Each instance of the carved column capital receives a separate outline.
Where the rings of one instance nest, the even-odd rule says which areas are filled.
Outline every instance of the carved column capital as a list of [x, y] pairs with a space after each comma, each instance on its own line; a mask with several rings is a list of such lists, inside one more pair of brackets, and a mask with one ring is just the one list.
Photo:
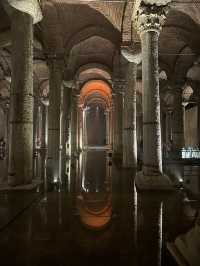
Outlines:
[[164, 23], [166, 19], [166, 16], [169, 10], [169, 3], [167, 2], [163, 3], [163, 5], [152, 4], [145, 1], [141, 1], [141, 3], [138, 8], [134, 18], [135, 20], [135, 24], [139, 33], [142, 34], [143, 32], [154, 31], [160, 33], [161, 30]]

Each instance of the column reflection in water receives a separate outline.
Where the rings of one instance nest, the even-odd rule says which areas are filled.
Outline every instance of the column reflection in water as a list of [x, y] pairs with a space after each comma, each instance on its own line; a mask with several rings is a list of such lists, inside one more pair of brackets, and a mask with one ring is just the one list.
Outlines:
[[141, 266], [151, 265], [154, 266], [161, 266], [162, 254], [162, 247], [163, 243], [162, 239], [163, 219], [163, 200], [156, 192], [154, 196], [154, 194], [150, 192], [145, 194], [139, 193], [138, 196], [138, 208], [137, 231], [138, 229], [137, 236], [137, 246], [138, 260]]
[[112, 215], [112, 207], [111, 200], [112, 196], [111, 179], [111, 167], [110, 158], [107, 151], [96, 148], [95, 150], [88, 150], [83, 152], [81, 158], [79, 168], [79, 180], [77, 188], [77, 196], [76, 205], [80, 215], [80, 219], [83, 225], [87, 228], [93, 230], [100, 230], [106, 227], [110, 223]]
[[133, 190], [133, 221], [134, 225], [133, 223], [134, 227], [134, 247], [136, 251], [137, 245], [137, 235], [138, 219], [138, 197], [136, 187], [135, 181], [134, 179]]

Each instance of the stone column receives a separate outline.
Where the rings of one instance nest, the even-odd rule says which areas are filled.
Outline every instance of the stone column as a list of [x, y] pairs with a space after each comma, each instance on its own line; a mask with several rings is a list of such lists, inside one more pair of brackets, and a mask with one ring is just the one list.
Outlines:
[[70, 126], [71, 120], [70, 122], [71, 112], [71, 102], [72, 90], [71, 86], [66, 86], [66, 83], [63, 88], [63, 96], [62, 101], [63, 101], [62, 105], [63, 110], [62, 123], [62, 174], [61, 174], [63, 182], [66, 188], [67, 181], [67, 177], [69, 166], [68, 164], [70, 160], [70, 135]]
[[5, 117], [6, 124], [5, 129], [5, 136], [6, 148], [5, 146], [6, 150], [6, 155], [5, 170], [5, 177], [4, 175], [5, 180], [7, 180], [8, 174], [9, 158], [9, 142], [10, 138], [9, 123], [9, 104], [7, 101], [6, 105], [5, 112], [6, 119]]
[[41, 146], [40, 150], [41, 162], [41, 179], [43, 180], [44, 184], [44, 190], [46, 193], [48, 189], [47, 176], [46, 170], [47, 166], [47, 160], [48, 138], [48, 104], [42, 104], [41, 107], [42, 124], [41, 133]]
[[186, 107], [188, 104], [188, 102], [182, 102], [182, 108], [183, 118], [182, 116], [183, 122], [183, 144], [182, 148], [185, 147], [186, 139]]
[[122, 119], [123, 101], [123, 93], [121, 92], [115, 92], [114, 99], [114, 145], [113, 143], [114, 155], [116, 157], [120, 157], [122, 154], [122, 146], [123, 148], [122, 139], [122, 125], [123, 117]]
[[47, 173], [47, 177], [49, 182], [57, 182], [61, 183], [60, 170], [60, 113], [61, 97], [62, 75], [62, 61], [55, 59], [50, 59], [49, 68], [50, 68], [49, 89], [49, 98], [48, 121], [48, 150]]
[[33, 99], [33, 19], [29, 14], [14, 10], [12, 14], [12, 27], [11, 25], [12, 33], [12, 81], [11, 90], [10, 113], [10, 136], [9, 167], [8, 180], [11, 186], [28, 184], [32, 182], [33, 172]]
[[113, 141], [114, 135], [113, 137], [114, 131], [114, 120], [113, 122], [114, 108], [113, 104], [112, 102], [110, 109], [110, 149], [113, 150]]
[[83, 109], [81, 105], [78, 105], [78, 112], [77, 110], [78, 114], [77, 112], [78, 117], [77, 120], [78, 118], [77, 123], [78, 134], [77, 138], [78, 136], [77, 142], [78, 140], [78, 150], [79, 152], [82, 151], [83, 147]]
[[83, 110], [83, 148], [87, 148], [88, 144], [87, 139], [87, 125], [86, 121], [87, 117], [87, 110], [85, 107]]
[[172, 109], [170, 108], [169, 107], [166, 111], [166, 143], [171, 143], [172, 139]]
[[77, 127], [78, 117], [77, 113], [78, 107], [78, 97], [75, 91], [74, 90], [72, 97], [71, 119], [71, 159], [70, 163], [71, 163], [70, 167], [70, 171], [71, 173], [68, 180], [68, 188], [72, 195], [73, 201], [75, 198], [76, 184], [77, 178], [76, 180], [77, 174], [77, 162], [78, 156], [77, 143], [77, 134], [78, 136]]
[[7, 182], [8, 170], [8, 155], [9, 131], [9, 101], [4, 98], [3, 98], [1, 94], [0, 99], [0, 116], [1, 114], [0, 123], [0, 166], [0, 183], [3, 182], [1, 183]]
[[40, 141], [41, 133], [40, 135], [41, 129], [41, 107], [38, 101], [38, 99], [35, 99], [34, 112], [34, 127], [33, 125], [34, 131], [34, 178], [38, 178], [40, 177], [39, 166], [39, 153], [40, 145], [41, 145]]
[[125, 90], [124, 98], [123, 119], [123, 167], [128, 168], [137, 166], [137, 144], [136, 123], [136, 85], [137, 65], [134, 63], [129, 63], [128, 65], [127, 78], [127, 84]]
[[168, 106], [166, 106], [163, 111], [165, 115], [164, 120], [163, 118], [164, 126], [163, 124], [164, 129], [163, 144], [164, 142], [163, 148], [164, 158], [169, 158], [170, 156], [171, 151], [172, 147], [172, 108]]
[[64, 111], [64, 89], [63, 84], [61, 84], [60, 93], [60, 110], [59, 123], [60, 121], [59, 130], [59, 176], [58, 174], [59, 178], [58, 177], [60, 185], [59, 191], [61, 187], [61, 186], [63, 183], [63, 178], [62, 174], [63, 166], [63, 157], [64, 141], [63, 137], [64, 137], [63, 131], [64, 123], [63, 115]]
[[76, 94], [72, 96], [72, 106], [71, 115], [72, 119], [71, 124], [72, 122], [71, 129], [71, 148], [72, 156], [75, 157], [77, 156], [77, 118], [78, 118], [77, 114], [78, 106], [77, 100], [77, 96]]
[[182, 96], [182, 88], [176, 88], [174, 94], [175, 94], [174, 105], [173, 113], [172, 118], [173, 116], [173, 123], [172, 121], [173, 127], [172, 125], [173, 131], [172, 138], [173, 152], [176, 156], [180, 157], [181, 152], [180, 151], [181, 149], [184, 145], [184, 130], [183, 115]]
[[109, 133], [110, 127], [110, 111], [111, 110], [107, 109], [105, 111], [106, 127], [106, 146], [110, 145], [110, 131]]
[[136, 21], [139, 34], [140, 34], [142, 50], [142, 70], [143, 92], [143, 171], [137, 175], [136, 182], [137, 187], [141, 189], [169, 189], [169, 179], [163, 175], [162, 168], [161, 136], [160, 113], [159, 81], [158, 64], [158, 40], [160, 31], [166, 17], [167, 9], [168, 11], [167, 4], [156, 6], [156, 0], [154, 4], [144, 2], [142, 1], [138, 9], [136, 16]]

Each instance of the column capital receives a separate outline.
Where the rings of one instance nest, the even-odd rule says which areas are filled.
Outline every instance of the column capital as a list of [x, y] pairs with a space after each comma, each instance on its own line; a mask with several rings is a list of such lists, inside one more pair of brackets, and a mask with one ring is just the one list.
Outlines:
[[167, 14], [169, 10], [169, 4], [172, 0], [164, 0], [160, 1], [150, 0], [140, 0], [140, 4], [136, 7], [137, 9], [134, 13], [134, 18], [136, 27], [140, 35], [145, 32], [151, 31], [155, 31], [159, 34], [161, 30], [164, 23], [166, 19]]
[[3, 3], [5, 9], [8, 13], [8, 14], [12, 16], [13, 11], [16, 10], [20, 11], [27, 14], [31, 16], [33, 20], [34, 25], [35, 24], [41, 21], [43, 17], [42, 14], [41, 7], [38, 1], [39, 0], [20, 0], [22, 1], [14, 0], [8, 0]]
[[73, 80], [67, 80], [69, 81], [65, 80], [63, 82], [63, 86], [67, 89], [75, 89], [76, 87], [75, 81]]
[[130, 63], [137, 65], [141, 63], [142, 60], [141, 47], [136, 50], [135, 48], [135, 50], [130, 47], [122, 47], [121, 49], [121, 53], [126, 60]]

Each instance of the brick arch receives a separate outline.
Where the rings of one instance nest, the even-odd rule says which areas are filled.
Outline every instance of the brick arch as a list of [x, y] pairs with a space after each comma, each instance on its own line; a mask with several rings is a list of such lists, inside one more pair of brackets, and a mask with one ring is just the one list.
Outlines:
[[81, 83], [81, 87], [82, 85], [90, 80], [99, 80], [99, 79], [109, 83], [110, 82], [112, 78], [112, 74], [110, 68], [102, 64], [98, 63], [90, 63], [82, 66], [78, 69], [75, 76], [76, 76], [76, 81], [77, 79], [80, 85]]
[[67, 62], [67, 60], [69, 55], [72, 48], [82, 42], [94, 36], [98, 36], [108, 40], [115, 45], [118, 46], [121, 40], [120, 34], [117, 30], [113, 28], [113, 30], [104, 28], [100, 26], [96, 25], [97, 26], [91, 25], [93, 26], [85, 27], [78, 32], [74, 34], [71, 38], [65, 45], [65, 55], [64, 57]]

